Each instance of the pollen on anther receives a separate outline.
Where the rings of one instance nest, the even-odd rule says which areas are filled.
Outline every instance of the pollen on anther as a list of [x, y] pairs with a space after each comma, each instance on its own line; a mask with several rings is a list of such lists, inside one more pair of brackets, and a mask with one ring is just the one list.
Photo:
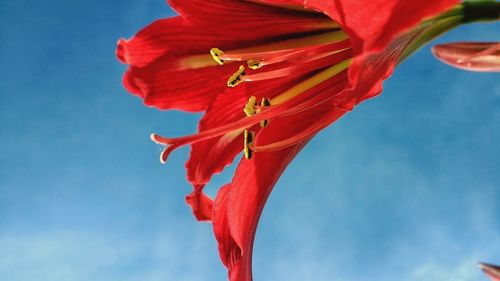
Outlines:
[[[262, 108], [266, 107], [271, 105], [270, 100], [271, 99], [266, 98], [262, 98], [261, 103], [261, 109], [258, 110], [262, 110]], [[263, 129], [264, 128], [268, 125], [268, 120], [263, 120], [261, 122], [260, 120], [260, 125]]]
[[253, 152], [250, 148], [251, 143], [252, 144], [255, 137], [255, 133], [251, 131], [245, 130], [244, 131], [244, 155], [247, 160], [251, 159], [253, 154]]
[[251, 116], [255, 115], [256, 111], [255, 108], [257, 104], [256, 102], [256, 98], [255, 96], [251, 96], [248, 101], [243, 110], [246, 115], [250, 117]]
[[244, 75], [245, 75], [245, 67], [242, 65], [240, 65], [238, 71], [237, 71], [232, 75], [230, 77], [227, 82], [227, 86], [230, 87], [234, 87], [241, 83], [242, 81], [241, 76]]
[[220, 65], [223, 65], [225, 61], [220, 58], [223, 54], [222, 50], [221, 50], [217, 48], [213, 48], [210, 50], [210, 54], [211, 54], [213, 59]]
[[261, 61], [255, 60], [248, 60], [247, 63], [248, 67], [251, 69], [255, 70], [261, 67], [262, 67], [262, 65]]

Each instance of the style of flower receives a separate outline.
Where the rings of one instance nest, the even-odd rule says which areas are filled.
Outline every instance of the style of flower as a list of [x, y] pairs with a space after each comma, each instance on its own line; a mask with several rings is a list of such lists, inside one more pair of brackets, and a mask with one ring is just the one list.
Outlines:
[[[276, 0], [256, 1], [220, 0], [169, 0], [170, 5], [180, 16], [156, 21], [128, 40], [121, 39], [118, 44], [117, 57], [130, 66], [124, 77], [124, 84], [130, 92], [144, 99], [145, 104], [162, 110], [177, 109], [190, 112], [204, 111], [197, 134], [176, 138], [166, 138], [153, 133], [152, 140], [166, 146], [160, 158], [163, 163], [172, 151], [184, 145], [191, 145], [190, 157], [186, 165], [188, 179], [195, 189], [186, 199], [198, 220], [212, 221], [222, 261], [228, 269], [230, 281], [248, 281], [252, 279], [251, 268], [253, 242], [259, 218], [270, 192], [287, 165], [315, 134], [338, 119], [362, 101], [378, 95], [382, 89], [382, 81], [390, 75], [397, 63], [431, 38], [459, 24], [464, 19], [456, 0], [389, 1], [385, 0], [360, 1], [346, 0]], [[220, 189], [214, 201], [202, 192], [212, 175], [221, 171], [243, 150], [244, 154], [231, 182]]]
[[500, 266], [491, 264], [484, 263], [480, 263], [479, 266], [488, 277], [493, 281], [500, 281]]

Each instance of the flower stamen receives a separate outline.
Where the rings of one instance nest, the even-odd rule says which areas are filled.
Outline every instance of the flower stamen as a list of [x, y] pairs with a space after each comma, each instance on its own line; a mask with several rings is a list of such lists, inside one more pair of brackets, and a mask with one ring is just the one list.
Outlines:
[[[271, 105], [270, 100], [271, 99], [266, 98], [262, 98], [260, 108], [257, 109], [257, 113], [259, 113], [262, 109]], [[260, 121], [260, 125], [263, 129], [264, 128], [268, 125], [268, 120], [266, 119]]]
[[251, 131], [249, 131], [245, 129], [244, 132], [244, 155], [247, 160], [251, 159], [253, 154], [253, 152], [250, 148], [251, 143], [252, 144], [255, 137], [255, 133]]
[[249, 100], [245, 106], [243, 111], [248, 117], [252, 116], [256, 114], [256, 108], [257, 104], [256, 102], [256, 98], [255, 96], [251, 96], [249, 99]]
[[242, 65], [240, 65], [238, 70], [232, 75], [230, 77], [227, 82], [227, 86], [230, 87], [234, 87], [241, 83], [242, 81], [241, 77], [243, 76], [241, 75], [245, 75], [245, 67]]
[[279, 95], [270, 100], [270, 105], [275, 105], [283, 103], [290, 99], [299, 95], [304, 92], [329, 79], [335, 76], [349, 67], [352, 59], [347, 59], [339, 63], [328, 68], [314, 76], [301, 82]]
[[242, 82], [248, 82], [265, 80], [277, 78], [306, 73], [333, 65], [351, 57], [351, 49], [344, 49], [325, 54], [321, 54], [314, 57], [308, 58], [300, 62], [297, 62], [291, 66], [279, 68], [274, 70], [267, 71], [248, 75], [246, 74], [241, 75], [240, 78]]
[[210, 55], [211, 54], [213, 59], [220, 65], [223, 65], [225, 61], [220, 58], [223, 54], [223, 53], [220, 49], [216, 48], [212, 48], [210, 51]]
[[263, 66], [268, 65], [274, 64], [286, 61], [304, 61], [313, 60], [313, 58], [318, 58], [327, 54], [333, 54], [351, 48], [350, 43], [348, 39], [344, 40], [312, 47], [294, 49], [290, 51], [284, 52], [281, 54], [276, 54], [276, 56], [260, 59], [252, 59], [247, 61], [248, 66], [252, 69], [257, 69]]
[[217, 48], [213, 48], [209, 51], [212, 57], [217, 63], [222, 64], [226, 61], [243, 61], [256, 60], [258, 61], [272, 58], [295, 52], [301, 49], [305, 49], [314, 48], [319, 46], [343, 41], [349, 38], [347, 36], [342, 30], [337, 30], [332, 32], [327, 32], [315, 35], [306, 36], [299, 38], [285, 40], [246, 48], [238, 49], [229, 52], [225, 52]]
[[[248, 101], [243, 110], [247, 117], [250, 117], [256, 114], [261, 112], [263, 108], [270, 106], [270, 99], [266, 98], [262, 98], [261, 101], [260, 106], [257, 104], [255, 96], [251, 96]], [[261, 120], [259, 123], [262, 128], [266, 127], [268, 123], [268, 120]]]
[[295, 135], [285, 139], [277, 141], [273, 143], [262, 145], [255, 145], [252, 143], [250, 144], [248, 149], [254, 152], [260, 153], [261, 152], [269, 152], [281, 150], [289, 147], [296, 144], [301, 141], [310, 137], [316, 132], [324, 128], [330, 124], [329, 122], [332, 122], [336, 120], [345, 113], [350, 110], [342, 107], [334, 107], [337, 109], [336, 113], [329, 116], [325, 121], [311, 126]]
[[[255, 105], [255, 112], [260, 114], [255, 114], [230, 123], [194, 134], [173, 138], [168, 138], [160, 136], [156, 134], [151, 134], [151, 139], [158, 144], [166, 146], [160, 159], [163, 164], [166, 161], [169, 154], [174, 150], [185, 145], [202, 142], [202, 141], [229, 134], [238, 134], [263, 120], [271, 118], [275, 116], [288, 116], [318, 106], [335, 98], [331, 93], [338, 93], [345, 86], [341, 83], [345, 78], [346, 73], [341, 73], [350, 65], [350, 60], [346, 60], [341, 63], [328, 68], [324, 69], [274, 98], [269, 100], [269, 105], [265, 111]], [[309, 95], [308, 91], [329, 79], [333, 78], [329, 84], [329, 91], [322, 91], [317, 95], [312, 91]], [[299, 100], [294, 98], [304, 93], [304, 98]], [[247, 147], [254, 152], [251, 145]], [[346, 107], [346, 111], [351, 110]]]
[[257, 60], [252, 59], [247, 61], [247, 65], [250, 69], [255, 70], [263, 66], [264, 65], [262, 61], [258, 60]]

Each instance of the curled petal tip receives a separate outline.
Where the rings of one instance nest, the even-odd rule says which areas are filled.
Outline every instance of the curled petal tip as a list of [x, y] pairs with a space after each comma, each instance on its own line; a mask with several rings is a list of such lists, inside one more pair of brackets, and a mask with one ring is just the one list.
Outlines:
[[126, 45], [126, 41], [124, 38], [120, 38], [117, 42], [116, 56], [121, 63], [126, 64], [128, 63], [126, 56], [127, 51], [126, 48], [125, 43]]
[[432, 51], [435, 57], [441, 61], [449, 65], [463, 70], [483, 72], [500, 72], [500, 42], [460, 42], [456, 43], [452, 43], [437, 45], [433, 46]]

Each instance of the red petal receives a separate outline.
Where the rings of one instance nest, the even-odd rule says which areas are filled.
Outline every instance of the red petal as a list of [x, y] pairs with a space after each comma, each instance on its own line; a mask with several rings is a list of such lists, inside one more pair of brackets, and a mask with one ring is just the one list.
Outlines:
[[186, 203], [191, 206], [194, 215], [198, 221], [208, 221], [212, 219], [212, 209], [213, 201], [207, 196], [202, 192], [204, 184], [194, 185], [194, 191], [190, 195], [186, 196]]
[[206, 54], [209, 58], [209, 49], [215, 46], [220, 46], [221, 42], [225, 42], [229, 46], [239, 46], [238, 42], [234, 40], [225, 39], [208, 32], [203, 28], [190, 25], [182, 17], [175, 17], [155, 21], [140, 31], [133, 37], [127, 40], [121, 39], [118, 41], [117, 54], [118, 59], [124, 63], [138, 67], [142, 67], [166, 55], [170, 56], [171, 60], [170, 67], [177, 68], [175, 62], [179, 60], [179, 55], [194, 54]]
[[[214, 97], [226, 89], [226, 79], [237, 69], [237, 65], [228, 64], [223, 66], [195, 68], [186, 65], [185, 60], [190, 57], [185, 54], [196, 53], [206, 54], [205, 60], [214, 64], [209, 53], [211, 47], [220, 44], [221, 38], [214, 36], [200, 28], [195, 28], [187, 26], [182, 18], [177, 17], [158, 21], [145, 28], [129, 41], [120, 40], [117, 51], [118, 58], [131, 65], [124, 77], [124, 84], [128, 91], [144, 99], [145, 104], [162, 109], [179, 109], [189, 111], [197, 111], [204, 110]], [[233, 45], [240, 43], [232, 41]]]
[[461, 42], [457, 43], [451, 43], [433, 46], [432, 50], [434, 55], [443, 62], [449, 65], [465, 70], [485, 72], [500, 72], [500, 42], [494, 42], [488, 43], [484, 42]]
[[[219, 137], [196, 143], [191, 146], [190, 158], [186, 164], [188, 180], [194, 184], [203, 184], [209, 181], [213, 174], [221, 172], [223, 168], [231, 163], [233, 159], [242, 149], [243, 139], [240, 132], [233, 132]], [[241, 87], [228, 89], [220, 94], [210, 105], [200, 122], [198, 128], [200, 132], [215, 128], [235, 121], [246, 117], [243, 111], [243, 106], [247, 103], [248, 99], [245, 89], [246, 84]]]
[[[194, 185], [194, 190], [186, 199], [187, 203], [192, 207], [195, 217], [199, 220], [211, 220], [211, 208], [212, 202], [207, 200], [209, 198], [201, 192], [203, 187], [210, 179], [213, 174], [221, 172], [225, 166], [230, 165], [237, 154], [241, 152], [242, 148], [243, 140], [241, 133], [235, 132], [234, 134], [230, 134], [193, 144], [191, 147], [190, 157], [186, 164], [187, 174], [188, 180]], [[245, 87], [235, 89], [228, 89], [220, 94], [211, 104], [199, 124], [199, 131], [203, 131], [212, 128], [223, 125], [229, 122], [240, 119], [245, 117], [242, 109], [248, 98], [243, 90]]]
[[185, 63], [194, 56], [203, 55], [202, 59], [210, 65], [215, 65], [209, 54], [209, 50], [214, 47], [228, 50], [266, 43], [277, 40], [282, 36], [332, 27], [325, 17], [318, 13], [295, 12], [242, 1], [216, 0], [218, 1], [172, 1], [173, 5], [187, 18], [178, 17], [159, 20], [146, 27], [130, 40], [121, 39], [118, 43], [117, 56], [122, 62], [132, 65], [124, 78], [124, 84], [129, 91], [145, 99], [145, 104], [162, 109], [179, 109], [189, 111], [203, 111], [213, 98], [225, 88], [227, 78], [237, 69], [237, 65], [224, 65], [224, 67], [203, 67]]
[[274, 185], [285, 168], [305, 144], [305, 142], [292, 147], [275, 152], [257, 154], [250, 160], [243, 159], [240, 163], [231, 184], [227, 185], [220, 190], [215, 200], [213, 212], [213, 227], [219, 246], [219, 251], [223, 262], [229, 270], [229, 280], [234, 281], [252, 281], [251, 263], [253, 244], [257, 224], [265, 203]]
[[300, 32], [304, 32], [326, 28], [331, 28], [331, 22], [329, 23], [329, 18], [320, 13], [315, 13], [289, 10], [245, 1], [223, 0], [213, 0], [209, 1], [203, 0], [169, 0], [171, 7], [190, 22], [214, 33], [221, 37], [232, 38], [239, 41], [243, 40], [248, 41], [262, 40], [264, 38], [270, 38]]
[[500, 281], [500, 266], [496, 265], [489, 264], [485, 263], [480, 263], [480, 267], [485, 273], [492, 281]]
[[[175, 56], [190, 54], [208, 54], [211, 48], [216, 47], [226, 50], [241, 48], [246, 46], [259, 44], [275, 40], [280, 36], [320, 29], [319, 27], [328, 23], [327, 18], [317, 13], [282, 13], [283, 9], [275, 9], [265, 6], [242, 2], [231, 1], [232, 5], [224, 8], [220, 7], [221, 3], [217, 1], [209, 2], [203, 0], [204, 4], [194, 5], [196, 1], [183, 1], [183, 10], [190, 18], [176, 17], [158, 20], [144, 28], [133, 37], [127, 40], [119, 39], [116, 52], [119, 60], [132, 66], [142, 67], [167, 54], [176, 60]], [[239, 7], [233, 7], [236, 2]], [[192, 15], [184, 10], [191, 11]], [[271, 25], [274, 28], [266, 28]], [[170, 65], [175, 67], [174, 62]]]
[[213, 228], [215, 236], [218, 242], [218, 246], [221, 259], [223, 263], [226, 267], [233, 267], [236, 262], [238, 261], [241, 256], [241, 248], [239, 247], [231, 236], [227, 213], [228, 203], [229, 202], [228, 197], [229, 191], [231, 187], [231, 183], [222, 187], [219, 191], [217, 195], [214, 203], [213, 214]]
[[438, 14], [446, 10], [459, 3], [459, 0], [432, 0], [412, 1], [400, 0], [396, 1], [378, 0], [367, 1], [339, 0], [264, 0], [262, 1], [277, 5], [290, 4], [307, 7], [324, 13], [340, 24], [344, 30], [348, 33], [352, 41], [355, 54], [374, 51], [382, 49], [395, 37], [405, 31], [421, 22], [424, 19]]
[[224, 91], [227, 87], [226, 82], [228, 77], [237, 69], [237, 65], [232, 64], [216, 67], [209, 67], [197, 69], [187, 69], [181, 71], [171, 67], [172, 61], [171, 57], [164, 57], [142, 68], [131, 67], [124, 76], [124, 85], [130, 92], [144, 99], [144, 103], [149, 106], [153, 106], [160, 109], [179, 109], [187, 111], [198, 111], [205, 110], [215, 96]]
[[[330, 125], [344, 115], [347, 111], [341, 108], [337, 108], [328, 102], [294, 115], [284, 117], [280, 117], [273, 119], [269, 126], [262, 130], [257, 136], [255, 142], [256, 146], [270, 146], [270, 151], [274, 151], [292, 146], [293, 146], [306, 140], [313, 137], [316, 133]], [[256, 152], [253, 154], [258, 154], [261, 152]], [[279, 130], [279, 134], [275, 133]]]
[[404, 34], [393, 41], [383, 50], [377, 53], [366, 54], [356, 57], [349, 69], [349, 81], [351, 84], [351, 88], [346, 90], [345, 94], [349, 101], [349, 104], [343, 105], [347, 107], [353, 106], [367, 99], [378, 95], [382, 90], [382, 82], [391, 75], [399, 59], [406, 48], [418, 35], [418, 32]]

